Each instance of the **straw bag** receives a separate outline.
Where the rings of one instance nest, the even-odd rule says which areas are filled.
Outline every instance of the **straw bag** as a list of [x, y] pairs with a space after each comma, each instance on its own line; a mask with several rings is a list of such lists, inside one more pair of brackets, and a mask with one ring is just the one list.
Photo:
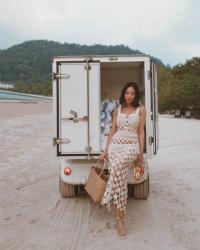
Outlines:
[[100, 203], [101, 201], [106, 188], [107, 182], [109, 178], [108, 175], [106, 175], [104, 171], [106, 164], [106, 162], [104, 163], [102, 168], [97, 167], [97, 166], [102, 160], [100, 159], [95, 165], [91, 167], [90, 173], [87, 181], [85, 187], [86, 192], [87, 192], [95, 203]]
[[147, 179], [148, 173], [148, 166], [147, 162], [143, 161], [143, 163], [141, 163], [135, 162], [132, 167], [129, 168], [128, 177], [128, 183], [135, 184], [139, 184], [143, 182], [143, 181]]

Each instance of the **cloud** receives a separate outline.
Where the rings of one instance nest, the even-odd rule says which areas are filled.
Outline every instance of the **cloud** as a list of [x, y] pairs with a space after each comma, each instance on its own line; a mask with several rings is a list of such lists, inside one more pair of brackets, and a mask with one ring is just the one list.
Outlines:
[[[83, 1], [79, 0], [74, 1], [70, 0], [61, 0], [57, 1], [53, 0], [12, 0], [12, 5], [9, 0], [7, 2], [0, 0], [1, 7], [0, 12], [0, 32], [4, 36], [4, 40], [0, 42], [0, 48], [5, 46], [7, 38], [7, 45], [14, 44], [20, 41], [34, 39], [48, 39], [63, 42], [73, 42], [90, 45], [95, 43], [108, 44], [122, 44], [129, 45], [131, 48], [140, 50], [162, 59], [164, 62], [174, 64], [195, 53], [196, 45], [200, 40], [200, 36], [196, 29], [200, 22], [200, 18], [198, 12], [200, 6], [198, 0], [170, 0], [166, 1], [162, 0], [126, 0], [118, 2], [111, 0], [87, 0]], [[194, 49], [189, 49], [191, 45]]]

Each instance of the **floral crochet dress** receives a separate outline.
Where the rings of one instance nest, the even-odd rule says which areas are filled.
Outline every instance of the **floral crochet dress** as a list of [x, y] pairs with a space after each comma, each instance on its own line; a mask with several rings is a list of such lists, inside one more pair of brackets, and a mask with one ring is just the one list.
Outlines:
[[125, 213], [126, 213], [126, 208], [128, 193], [127, 180], [129, 167], [131, 167], [136, 159], [137, 159], [140, 148], [139, 143], [138, 131], [139, 125], [139, 107], [134, 111], [128, 115], [121, 113], [121, 106], [118, 107], [118, 113], [116, 118], [117, 132], [113, 136], [108, 149], [108, 168], [110, 176], [100, 205], [106, 205], [109, 211], [111, 211], [111, 208], [117, 208]]

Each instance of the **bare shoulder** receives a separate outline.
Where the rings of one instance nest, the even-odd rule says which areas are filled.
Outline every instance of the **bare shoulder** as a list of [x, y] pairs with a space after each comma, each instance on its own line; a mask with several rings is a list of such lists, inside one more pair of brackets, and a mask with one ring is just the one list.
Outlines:
[[113, 110], [112, 115], [114, 117], [116, 117], [118, 112], [118, 107], [117, 107]]

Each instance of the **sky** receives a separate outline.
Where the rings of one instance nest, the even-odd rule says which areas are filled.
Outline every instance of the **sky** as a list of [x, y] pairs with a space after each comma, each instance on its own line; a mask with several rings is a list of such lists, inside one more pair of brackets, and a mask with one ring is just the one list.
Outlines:
[[95, 44], [110, 45], [116, 45], [123, 44], [133, 49], [138, 50], [160, 59], [166, 64], [173, 66], [182, 63], [195, 56], [200, 56], [200, 0], [125, 0], [121, 1], [113, 0], [15, 0], [0, 0], [0, 49], [5, 49], [17, 44], [30, 40], [44, 39], [56, 41], [63, 43], [74, 43], [91, 45]]

